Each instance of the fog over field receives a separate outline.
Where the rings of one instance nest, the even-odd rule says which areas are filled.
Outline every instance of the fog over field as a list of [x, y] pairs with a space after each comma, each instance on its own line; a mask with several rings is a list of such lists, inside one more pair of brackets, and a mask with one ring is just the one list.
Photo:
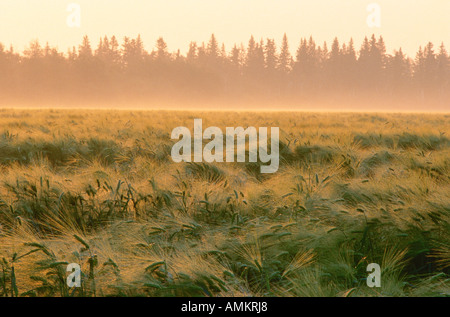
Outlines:
[[21, 54], [0, 44], [0, 105], [4, 107], [85, 107], [169, 109], [252, 109], [325, 111], [395, 111], [448, 112], [450, 95], [450, 58], [444, 44], [435, 45], [431, 42], [420, 48], [414, 58], [409, 57], [400, 49], [388, 53], [383, 37], [365, 37], [360, 48], [355, 48], [353, 39], [343, 42], [336, 37], [332, 43], [317, 44], [313, 38], [302, 38], [294, 56], [290, 52], [290, 43], [286, 34], [278, 45], [273, 38], [257, 39], [251, 36], [247, 45], [235, 45], [228, 49], [212, 34], [207, 43], [190, 42], [188, 53], [170, 52], [164, 39], [160, 37], [151, 51], [147, 51], [140, 35], [135, 38], [125, 37], [121, 42], [114, 36], [101, 38], [95, 45], [86, 35], [81, 44], [64, 53], [35, 39]]

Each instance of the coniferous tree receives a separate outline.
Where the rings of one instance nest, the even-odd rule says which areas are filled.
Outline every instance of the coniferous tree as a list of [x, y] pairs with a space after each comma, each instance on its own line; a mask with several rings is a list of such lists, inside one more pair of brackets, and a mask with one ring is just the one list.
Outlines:
[[209, 58], [214, 60], [218, 58], [219, 56], [219, 45], [216, 38], [214, 34], [212, 34], [207, 46], [206, 53]]
[[284, 34], [283, 38], [280, 52], [278, 60], [278, 68], [281, 72], [286, 73], [287, 73], [291, 70], [292, 64], [292, 58], [291, 54], [289, 50], [289, 46], [288, 39], [286, 34]]
[[190, 42], [189, 47], [187, 54], [187, 61], [192, 64], [196, 62], [198, 56], [197, 53], [197, 43], [195, 42]]
[[241, 46], [240, 48], [236, 45], [234, 45], [229, 58], [231, 67], [233, 67], [233, 71], [239, 73], [240, 73], [242, 67], [244, 62], [245, 56], [245, 49]]
[[158, 61], [167, 61], [170, 59], [170, 55], [168, 51], [168, 47], [166, 43], [162, 37], [158, 38], [156, 46], [156, 57]]
[[36, 40], [31, 42], [21, 54], [14, 51], [12, 45], [8, 50], [0, 44], [0, 100], [11, 100], [15, 102], [56, 101], [104, 101], [119, 97], [125, 100], [151, 100], [155, 98], [208, 98], [212, 100], [230, 101], [250, 97], [255, 101], [268, 102], [276, 100], [298, 103], [306, 100], [354, 102], [358, 100], [397, 100], [417, 102], [431, 101], [445, 104], [450, 96], [450, 58], [443, 44], [436, 50], [431, 42], [419, 49], [414, 60], [405, 55], [401, 48], [388, 55], [383, 38], [372, 36], [364, 39], [358, 54], [355, 49], [353, 39], [341, 45], [336, 37], [329, 48], [326, 42], [318, 47], [312, 37], [308, 39], [302, 38], [295, 55], [295, 62], [290, 54], [288, 40], [285, 33], [278, 53], [274, 39], [256, 41], [252, 35], [246, 48], [242, 45], [234, 45], [230, 51], [212, 35], [206, 45], [191, 42], [186, 56], [179, 50], [171, 55], [164, 40], [160, 37], [150, 55], [146, 52], [140, 35], [133, 39], [125, 37], [120, 45], [114, 36], [100, 38], [94, 52], [88, 37], [84, 37], [78, 48], [74, 47], [63, 54], [47, 43], [43, 46]]
[[406, 88], [410, 85], [411, 72], [410, 65], [409, 61], [403, 52], [401, 48], [395, 51], [393, 56], [388, 59], [386, 67], [386, 73], [387, 85], [389, 89], [390, 94], [392, 95], [399, 91], [403, 93]]
[[278, 62], [278, 58], [277, 56], [275, 40], [273, 39], [267, 39], [264, 52], [265, 52], [265, 66], [268, 71], [269, 71], [269, 75], [273, 74], [276, 68]]
[[85, 36], [84, 35], [82, 44], [79, 46], [78, 53], [78, 58], [82, 60], [88, 60], [92, 58], [93, 56], [93, 54], [89, 38], [87, 37], [89, 36]]
[[444, 94], [444, 92], [450, 90], [450, 58], [446, 49], [443, 42], [441, 43], [438, 54], [436, 58], [437, 68], [436, 73], [436, 77], [438, 88], [440, 94]]

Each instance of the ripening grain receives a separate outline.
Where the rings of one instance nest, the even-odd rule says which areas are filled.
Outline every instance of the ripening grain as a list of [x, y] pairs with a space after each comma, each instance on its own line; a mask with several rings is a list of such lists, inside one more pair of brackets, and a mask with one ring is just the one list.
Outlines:
[[[450, 114], [398, 114], [201, 112], [72, 110], [0, 110], [0, 261], [0, 296], [394, 296], [450, 296]], [[204, 126], [280, 127], [280, 170], [274, 174], [260, 174], [259, 163], [175, 164], [170, 158], [172, 129], [179, 126], [192, 127], [194, 118], [202, 118]], [[66, 286], [66, 265], [77, 262], [82, 268], [82, 288], [71, 289]], [[382, 289], [366, 287], [368, 263], [379, 263], [382, 268]]]

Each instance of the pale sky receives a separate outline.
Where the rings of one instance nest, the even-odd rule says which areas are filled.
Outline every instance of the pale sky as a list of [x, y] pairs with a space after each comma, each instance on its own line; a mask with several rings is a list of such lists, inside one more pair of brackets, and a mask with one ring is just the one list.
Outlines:
[[[148, 50], [152, 49], [158, 37], [162, 35], [168, 44], [170, 52], [179, 49], [185, 53], [190, 41], [207, 42], [213, 32], [219, 41], [225, 43], [228, 51], [234, 43], [243, 43], [246, 47], [251, 34], [257, 39], [274, 38], [280, 45], [282, 36], [286, 31], [293, 53], [298, 46], [301, 38], [312, 35], [318, 44], [327, 41], [329, 45], [335, 36], [346, 43], [352, 36], [358, 49], [365, 35], [383, 35], [389, 53], [401, 46], [408, 55], [414, 56], [419, 46], [424, 46], [429, 40], [437, 46], [443, 41], [450, 52], [450, 0], [279, 0], [67, 0], [0, 0], [0, 42], [8, 46], [12, 44], [21, 52], [32, 39], [38, 39], [44, 44], [48, 41], [51, 46], [56, 46], [65, 53], [68, 47], [78, 46], [84, 35], [88, 35], [95, 48], [101, 35], [116, 35], [120, 42], [124, 36], [136, 37], [140, 33]], [[65, 10], [70, 3], [78, 3], [81, 7], [81, 28], [68, 28], [66, 21], [70, 13]], [[381, 28], [370, 28], [366, 21], [370, 13], [366, 9], [370, 3], [379, 3], [381, 10]]]

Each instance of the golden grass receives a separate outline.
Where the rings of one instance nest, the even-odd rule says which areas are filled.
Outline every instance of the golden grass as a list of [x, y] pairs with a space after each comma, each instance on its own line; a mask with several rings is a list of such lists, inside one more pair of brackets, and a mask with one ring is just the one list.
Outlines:
[[[0, 279], [0, 295], [53, 296], [331, 296], [433, 296], [448, 295], [450, 196], [450, 114], [305, 113], [297, 112], [252, 113], [248, 112], [84, 110], [6, 110], [0, 110], [0, 259], [4, 259]], [[265, 176], [252, 172], [245, 163], [226, 163], [214, 164], [225, 177], [212, 184], [201, 173], [194, 179], [184, 164], [176, 164], [170, 160], [170, 131], [177, 126], [192, 128], [194, 118], [203, 118], [203, 126], [280, 127], [280, 140], [286, 147], [277, 173]], [[83, 271], [83, 289], [65, 291], [58, 262], [80, 263]], [[365, 284], [367, 263], [379, 263], [385, 271], [382, 289], [369, 289]], [[33, 250], [37, 251], [15, 261], [14, 255], [21, 256]], [[88, 244], [89, 249], [74, 237], [79, 237]], [[12, 266], [17, 280], [11, 281]]]

